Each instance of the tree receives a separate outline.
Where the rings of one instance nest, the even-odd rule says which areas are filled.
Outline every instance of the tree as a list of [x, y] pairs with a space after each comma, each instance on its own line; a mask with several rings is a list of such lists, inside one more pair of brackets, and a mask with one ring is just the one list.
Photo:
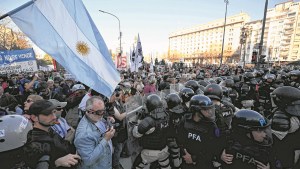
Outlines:
[[162, 59], [161, 64], [164, 65], [165, 65], [165, 61], [166, 60]]
[[29, 48], [31, 47], [27, 38], [22, 32], [13, 31], [12, 29], [7, 26], [9, 23], [9, 21], [2, 21], [0, 27], [0, 50], [15, 50]]

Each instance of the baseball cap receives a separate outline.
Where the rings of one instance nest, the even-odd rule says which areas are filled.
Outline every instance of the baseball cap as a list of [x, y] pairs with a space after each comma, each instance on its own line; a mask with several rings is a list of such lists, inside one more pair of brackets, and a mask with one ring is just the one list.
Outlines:
[[67, 102], [61, 102], [55, 99], [49, 99], [49, 100], [52, 104], [56, 105], [56, 107], [64, 108], [67, 104]]
[[51, 114], [53, 110], [57, 108], [57, 105], [56, 105], [51, 102], [47, 100], [39, 100], [35, 102], [30, 106], [29, 111], [29, 113], [35, 115], [41, 115], [39, 114], [47, 115]]

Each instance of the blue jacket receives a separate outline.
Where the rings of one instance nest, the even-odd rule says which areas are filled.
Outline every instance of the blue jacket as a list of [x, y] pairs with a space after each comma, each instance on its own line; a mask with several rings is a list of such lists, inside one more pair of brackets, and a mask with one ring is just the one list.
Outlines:
[[112, 155], [109, 144], [104, 138], [104, 133], [103, 133], [97, 128], [95, 124], [91, 122], [84, 116], [81, 120], [76, 130], [75, 138], [74, 143], [78, 153], [81, 157], [82, 161], [79, 167], [79, 169], [111, 169], [112, 167]]

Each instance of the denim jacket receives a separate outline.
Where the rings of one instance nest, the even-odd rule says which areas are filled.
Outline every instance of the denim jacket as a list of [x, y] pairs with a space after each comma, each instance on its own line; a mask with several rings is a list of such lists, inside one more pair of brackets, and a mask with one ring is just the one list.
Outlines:
[[109, 144], [104, 138], [104, 133], [99, 130], [94, 123], [90, 122], [85, 115], [81, 120], [76, 130], [75, 138], [74, 143], [78, 153], [81, 157], [82, 160], [80, 166], [79, 164], [79, 169], [111, 169], [112, 167], [112, 155]]

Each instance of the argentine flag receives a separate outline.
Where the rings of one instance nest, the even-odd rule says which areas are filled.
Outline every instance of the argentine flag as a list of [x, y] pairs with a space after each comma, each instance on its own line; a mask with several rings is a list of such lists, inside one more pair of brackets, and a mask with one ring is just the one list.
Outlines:
[[120, 75], [116, 69], [105, 43], [81, 0], [33, 0], [20, 7], [8, 13], [8, 14], [21, 31], [27, 35], [37, 46], [50, 55], [62, 65], [67, 71], [71, 73], [79, 80], [98, 92], [108, 97], [111, 96], [115, 88], [120, 81]]

